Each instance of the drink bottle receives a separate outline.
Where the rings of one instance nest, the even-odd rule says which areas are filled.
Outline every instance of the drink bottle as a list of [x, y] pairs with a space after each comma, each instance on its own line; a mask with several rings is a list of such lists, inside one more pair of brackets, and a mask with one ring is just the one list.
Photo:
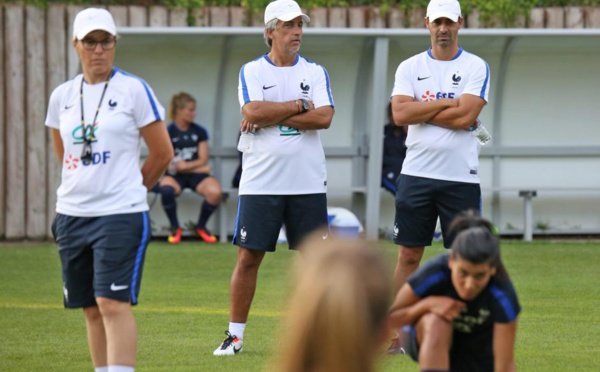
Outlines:
[[177, 162], [182, 159], [178, 156], [175, 156], [171, 161], [167, 169], [167, 174], [174, 176], [177, 172], [176, 169]]
[[468, 129], [481, 145], [485, 145], [486, 144], [491, 140], [491, 136], [490, 134], [479, 119], [478, 118], [476, 123], [475, 123]]
[[243, 152], [248, 152], [251, 150], [254, 138], [254, 134], [251, 130], [246, 132], [241, 132], [237, 147], [238, 151]]

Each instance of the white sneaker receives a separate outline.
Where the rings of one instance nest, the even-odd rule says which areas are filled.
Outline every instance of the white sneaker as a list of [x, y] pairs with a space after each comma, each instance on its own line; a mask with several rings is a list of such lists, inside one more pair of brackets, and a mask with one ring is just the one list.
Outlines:
[[402, 354], [406, 354], [405, 350], [402, 346], [399, 338], [398, 337], [394, 337], [391, 341], [391, 343], [387, 350], [386, 349], [385, 354], [390, 355]]
[[225, 356], [234, 355], [241, 352], [243, 347], [243, 341], [236, 336], [231, 334], [229, 331], [225, 331], [226, 337], [223, 341], [221, 345], [213, 352], [213, 355], [218, 356]]

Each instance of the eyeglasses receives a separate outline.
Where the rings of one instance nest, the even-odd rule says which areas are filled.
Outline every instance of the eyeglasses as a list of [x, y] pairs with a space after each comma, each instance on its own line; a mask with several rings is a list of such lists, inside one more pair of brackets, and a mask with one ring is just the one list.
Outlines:
[[98, 44], [100, 44], [103, 50], [109, 50], [113, 49], [116, 45], [116, 38], [108, 38], [101, 41], [90, 39], [86, 39], [80, 40], [81, 43], [84, 49], [90, 51], [94, 51], [96, 48]]

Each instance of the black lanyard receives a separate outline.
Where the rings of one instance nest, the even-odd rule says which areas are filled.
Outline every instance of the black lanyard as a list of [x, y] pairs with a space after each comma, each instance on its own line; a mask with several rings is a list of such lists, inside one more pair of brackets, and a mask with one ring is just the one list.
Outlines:
[[81, 125], [83, 133], [83, 139], [88, 145], [92, 143], [94, 133], [93, 128], [94, 124], [96, 121], [109, 83], [110, 79], [112, 75], [112, 70], [111, 73], [107, 79], [101, 95], [100, 100], [97, 107], [94, 118], [91, 124], [89, 137], [85, 126], [84, 111], [83, 88], [84, 80], [83, 76], [82, 79], [80, 89], [80, 103], [81, 121]]

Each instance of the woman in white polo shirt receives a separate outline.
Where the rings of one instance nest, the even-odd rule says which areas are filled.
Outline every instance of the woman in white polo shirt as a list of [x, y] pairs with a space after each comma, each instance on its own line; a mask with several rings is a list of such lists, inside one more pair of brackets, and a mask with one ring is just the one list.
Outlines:
[[[147, 189], [153, 186], [167, 167], [173, 152], [163, 119], [164, 111], [151, 89], [144, 81], [113, 66], [117, 38], [116, 27], [110, 13], [104, 9], [88, 8], [78, 13], [73, 23], [73, 45], [80, 58], [83, 73], [57, 87], [51, 96], [45, 125], [50, 127], [56, 153], [62, 164], [61, 183], [57, 191], [56, 215], [52, 228], [62, 263], [64, 303], [66, 308], [83, 308], [86, 320], [89, 348], [96, 371], [134, 371], [137, 342], [137, 329], [130, 306], [137, 304], [145, 253], [150, 237], [149, 209], [146, 200]], [[139, 163], [142, 137], [150, 152], [140, 170]]]

